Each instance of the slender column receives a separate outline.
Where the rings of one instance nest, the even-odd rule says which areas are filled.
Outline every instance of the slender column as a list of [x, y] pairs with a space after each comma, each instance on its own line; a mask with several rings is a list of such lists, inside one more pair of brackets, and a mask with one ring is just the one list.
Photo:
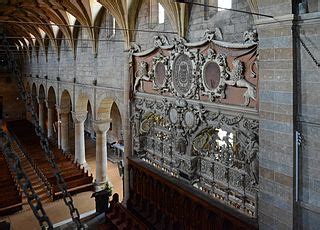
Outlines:
[[61, 111], [60, 115], [61, 119], [61, 149], [65, 152], [69, 151], [69, 112], [65, 112]]
[[61, 149], [61, 122], [60, 113], [61, 111], [59, 106], [57, 105], [56, 104], [57, 120], [58, 120], [57, 123], [57, 140], [58, 148]]
[[53, 125], [54, 121], [54, 115], [55, 109], [54, 111], [54, 106], [53, 106], [49, 104], [48, 103], [47, 109], [48, 119], [48, 123], [47, 134], [48, 138], [52, 138], [54, 135]]
[[75, 124], [75, 162], [76, 162], [85, 167], [88, 165], [86, 165], [85, 154], [85, 147], [84, 128], [84, 123], [87, 117], [87, 113], [86, 111], [84, 112], [72, 112], [73, 119]]
[[38, 117], [39, 121], [39, 125], [44, 131], [45, 125], [44, 115], [45, 109], [45, 105], [44, 100], [40, 99], [38, 99], [39, 106]]
[[95, 191], [99, 191], [105, 188], [108, 180], [107, 173], [107, 142], [106, 133], [109, 129], [111, 120], [109, 121], [94, 121], [93, 126], [96, 133], [96, 170]]

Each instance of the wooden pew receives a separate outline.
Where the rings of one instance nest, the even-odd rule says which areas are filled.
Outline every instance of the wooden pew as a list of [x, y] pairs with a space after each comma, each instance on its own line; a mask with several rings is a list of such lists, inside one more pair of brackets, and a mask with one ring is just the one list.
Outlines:
[[0, 216], [7, 215], [9, 215], [16, 212], [21, 210], [22, 208], [22, 196], [17, 187], [9, 169], [9, 167], [6, 162], [5, 158], [2, 152], [0, 150]]
[[[9, 129], [18, 140], [18, 142], [23, 150], [30, 160], [38, 173], [40, 178], [48, 185], [48, 189], [51, 193], [51, 198], [54, 200], [61, 197], [61, 193], [57, 184], [56, 178], [53, 169], [50, 164], [47, 160], [44, 152], [40, 144], [40, 138], [36, 134], [32, 125], [32, 124], [27, 121], [15, 121], [9, 123]], [[55, 147], [50, 147], [55, 157], [55, 160], [61, 170], [61, 174], [64, 178], [68, 186], [68, 191], [73, 193], [77, 193], [85, 191], [92, 190], [93, 188], [92, 182], [93, 180], [92, 176], [90, 176], [81, 169], [80, 166], [71, 162], [71, 158], [63, 155], [60, 150]]]

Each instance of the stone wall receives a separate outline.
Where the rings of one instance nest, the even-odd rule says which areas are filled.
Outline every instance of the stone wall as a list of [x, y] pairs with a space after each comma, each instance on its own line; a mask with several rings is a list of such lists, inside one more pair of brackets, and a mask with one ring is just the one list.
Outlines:
[[[207, 18], [205, 15], [203, 6], [198, 6], [194, 5], [191, 9], [190, 25], [189, 25], [187, 38], [191, 41], [198, 41], [202, 37], [204, 33], [207, 29], [212, 30], [215, 28], [220, 28], [223, 36], [224, 40], [230, 42], [242, 42], [243, 38], [243, 32], [250, 30], [255, 28], [254, 23], [252, 15], [243, 13], [229, 11], [225, 10], [219, 11], [214, 8], [208, 8], [207, 13]], [[232, 0], [232, 9], [240, 10], [250, 12], [250, 8], [247, 0]], [[217, 1], [208, 1], [210, 5], [217, 6]]]
[[282, 1], [276, 4], [269, 1], [260, 1], [259, 7], [260, 13], [283, 16], [275, 19], [261, 19], [257, 21], [259, 37], [259, 52], [260, 56], [259, 65], [259, 71], [260, 77], [259, 86], [260, 90], [259, 94], [260, 102], [259, 108], [260, 124], [260, 131], [259, 135], [260, 141], [260, 159], [259, 157], [260, 169], [259, 212], [259, 229], [292, 229], [294, 221], [294, 209], [293, 205], [294, 193], [294, 133], [295, 129], [294, 124], [294, 72], [293, 68], [294, 60], [294, 55], [292, 29], [291, 30], [293, 17], [292, 12], [291, 1]]
[[[300, 42], [300, 49], [299, 49], [301, 57], [300, 66], [301, 87], [300, 98], [300, 109], [299, 113], [301, 122], [300, 124], [303, 141], [300, 156], [300, 195], [302, 228], [305, 229], [317, 229], [320, 224], [320, 171], [319, 167], [320, 163], [320, 141], [320, 103], [319, 99], [320, 83], [320, 79], [319, 74], [320, 70]], [[302, 15], [302, 20], [300, 24], [300, 38], [318, 61], [320, 60], [320, 12], [319, 12]]]

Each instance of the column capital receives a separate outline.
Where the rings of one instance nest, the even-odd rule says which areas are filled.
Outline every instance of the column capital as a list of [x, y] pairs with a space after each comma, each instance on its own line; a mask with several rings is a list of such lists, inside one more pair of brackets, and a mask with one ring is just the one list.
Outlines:
[[85, 122], [85, 121], [87, 117], [87, 113], [89, 112], [85, 111], [81, 111], [77, 112], [72, 111], [72, 113], [71, 111], [74, 122], [79, 123]]
[[93, 128], [96, 133], [103, 133], [108, 131], [110, 127], [110, 124], [112, 120], [110, 119], [106, 119], [108, 120], [93, 120]]

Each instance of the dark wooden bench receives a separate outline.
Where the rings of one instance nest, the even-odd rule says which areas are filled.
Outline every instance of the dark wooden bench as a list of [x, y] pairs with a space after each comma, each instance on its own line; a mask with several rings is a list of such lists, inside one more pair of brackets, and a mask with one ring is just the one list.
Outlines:
[[[40, 144], [40, 138], [36, 134], [32, 125], [32, 124], [27, 121], [16, 121], [8, 123], [9, 129], [14, 135], [18, 140], [19, 144], [28, 156], [31, 162], [33, 162], [38, 171], [39, 177], [43, 179], [45, 183], [50, 185], [51, 198], [54, 200], [60, 197], [61, 193], [57, 184], [53, 169], [50, 164], [47, 160], [44, 152]], [[67, 183], [68, 191], [73, 193], [77, 193], [85, 191], [92, 190], [93, 188], [92, 184], [93, 178], [86, 173], [84, 171], [80, 166], [72, 162], [70, 157], [64, 156], [58, 148], [50, 146], [53, 154], [54, 154], [56, 162], [61, 170], [61, 174], [66, 182]]]
[[0, 150], [0, 216], [7, 215], [9, 215], [22, 209], [22, 196], [19, 192], [18, 188], [15, 182], [4, 157], [3, 153]]

